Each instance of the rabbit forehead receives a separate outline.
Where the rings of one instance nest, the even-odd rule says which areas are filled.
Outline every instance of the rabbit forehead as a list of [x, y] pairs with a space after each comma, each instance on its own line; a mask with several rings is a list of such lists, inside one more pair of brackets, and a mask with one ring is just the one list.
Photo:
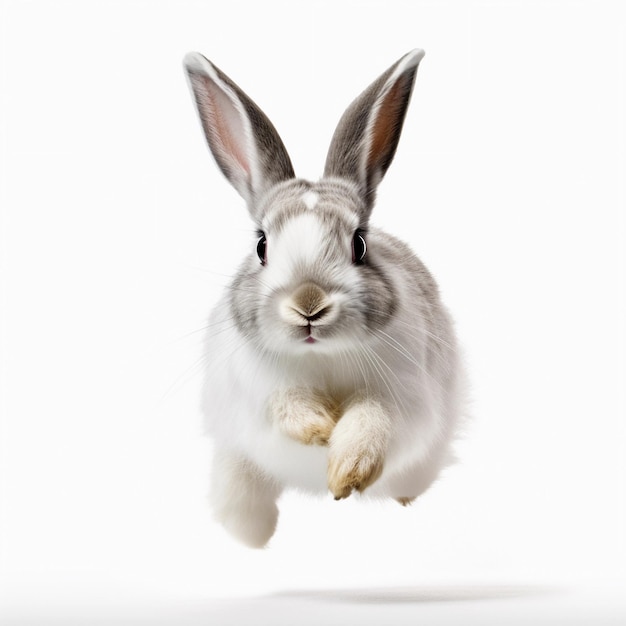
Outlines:
[[358, 197], [349, 184], [342, 181], [335, 183], [325, 180], [315, 184], [296, 180], [283, 185], [279, 185], [266, 197], [262, 210], [261, 227], [267, 234], [271, 233], [275, 234], [284, 230], [288, 223], [297, 217], [309, 214], [315, 215], [320, 225], [328, 231], [352, 231], [360, 225], [360, 203]]

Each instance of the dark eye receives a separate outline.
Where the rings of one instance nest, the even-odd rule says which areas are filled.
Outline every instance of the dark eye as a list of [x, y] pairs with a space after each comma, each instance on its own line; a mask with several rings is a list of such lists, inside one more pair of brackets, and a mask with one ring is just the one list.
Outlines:
[[256, 251], [262, 265], [265, 265], [267, 261], [267, 242], [265, 234], [263, 232], [259, 232], [259, 237], [257, 241]]
[[357, 229], [354, 234], [352, 242], [352, 262], [356, 264], [362, 264], [367, 251], [367, 247], [363, 232], [361, 229]]

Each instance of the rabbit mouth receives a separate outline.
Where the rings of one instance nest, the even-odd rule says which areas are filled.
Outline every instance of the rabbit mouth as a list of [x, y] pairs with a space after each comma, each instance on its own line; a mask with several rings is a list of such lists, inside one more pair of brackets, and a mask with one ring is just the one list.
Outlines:
[[307, 335], [304, 340], [306, 344], [315, 344], [318, 340], [317, 338], [313, 337], [313, 328], [310, 322], [306, 330], [308, 334]]

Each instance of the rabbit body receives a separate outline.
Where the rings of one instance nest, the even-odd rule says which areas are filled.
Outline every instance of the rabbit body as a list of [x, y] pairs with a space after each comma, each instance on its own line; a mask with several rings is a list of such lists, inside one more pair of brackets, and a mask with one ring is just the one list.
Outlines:
[[221, 169], [246, 201], [259, 232], [258, 241], [211, 315], [205, 346], [208, 364], [204, 381], [203, 406], [207, 428], [215, 443], [211, 490], [213, 510], [218, 520], [241, 541], [256, 548], [265, 545], [275, 530], [278, 514], [276, 500], [284, 488], [293, 488], [345, 498], [355, 491], [375, 497], [392, 497], [405, 505], [426, 490], [451, 458], [450, 445], [456, 431], [462, 404], [463, 376], [450, 317], [441, 302], [437, 286], [427, 269], [404, 243], [368, 224], [376, 189], [393, 156], [422, 51], [404, 56], [363, 93], [344, 114], [331, 144], [324, 177], [315, 183], [295, 178], [288, 155], [271, 123], [239, 88], [206, 59], [196, 54], [186, 57], [186, 67], [209, 145]]

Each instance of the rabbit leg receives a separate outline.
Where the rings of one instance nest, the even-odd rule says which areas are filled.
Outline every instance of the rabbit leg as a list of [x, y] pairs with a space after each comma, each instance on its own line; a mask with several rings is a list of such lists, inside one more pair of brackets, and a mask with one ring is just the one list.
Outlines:
[[399, 475], [395, 476], [389, 480], [389, 491], [393, 494], [397, 494], [394, 499], [404, 506], [408, 506], [431, 486], [438, 476], [445, 464], [444, 450], [437, 449], [432, 451], [428, 458], [404, 471]]
[[299, 387], [276, 391], [270, 400], [269, 411], [271, 418], [283, 433], [295, 440], [307, 445], [327, 445], [338, 418], [337, 412], [332, 400], [319, 391], [314, 389]]
[[266, 544], [274, 533], [278, 517], [277, 499], [280, 494], [282, 487], [264, 473], [257, 465], [236, 453], [228, 451], [216, 452], [213, 462], [211, 485], [211, 503], [215, 519], [219, 522], [237, 539], [250, 547], [261, 548]]
[[331, 435], [328, 469], [328, 486], [336, 499], [347, 498], [353, 490], [362, 491], [376, 480], [382, 472], [384, 459], [388, 444], [390, 424], [390, 416], [380, 401], [369, 396], [359, 394], [352, 399]]

